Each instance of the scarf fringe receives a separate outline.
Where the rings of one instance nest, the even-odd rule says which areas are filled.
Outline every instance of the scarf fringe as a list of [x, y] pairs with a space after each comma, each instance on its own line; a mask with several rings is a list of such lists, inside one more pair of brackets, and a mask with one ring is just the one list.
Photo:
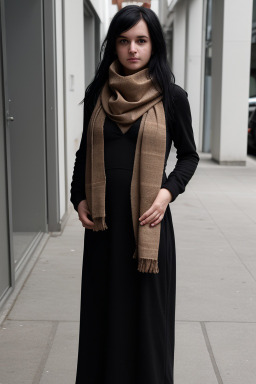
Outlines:
[[141, 272], [155, 273], [159, 273], [158, 262], [158, 260], [149, 259], [145, 259], [141, 258], [138, 262], [138, 271]]
[[93, 231], [97, 231], [104, 230], [108, 229], [108, 228], [105, 221], [105, 217], [96, 217], [98, 218], [93, 218], [94, 225], [93, 230]]

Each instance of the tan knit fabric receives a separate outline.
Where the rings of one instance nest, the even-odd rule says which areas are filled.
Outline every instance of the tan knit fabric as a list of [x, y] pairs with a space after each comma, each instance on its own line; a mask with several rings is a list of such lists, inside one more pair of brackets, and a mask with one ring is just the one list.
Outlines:
[[124, 134], [139, 117], [143, 116], [140, 126], [136, 146], [131, 187], [131, 202], [133, 225], [136, 247], [133, 257], [138, 259], [138, 271], [143, 272], [158, 273], [158, 254], [161, 224], [151, 227], [147, 224], [140, 226], [138, 218], [151, 207], [160, 189], [163, 175], [166, 144], [166, 128], [164, 108], [161, 100], [162, 96], [156, 89], [149, 77], [147, 68], [128, 76], [120, 75], [119, 63], [115, 60], [109, 68], [109, 80], [104, 86], [93, 112], [88, 126], [85, 183], [86, 198], [94, 224], [94, 231], [107, 229], [105, 218], [105, 197], [106, 179], [104, 165], [104, 141], [103, 128], [106, 114], [119, 125]]

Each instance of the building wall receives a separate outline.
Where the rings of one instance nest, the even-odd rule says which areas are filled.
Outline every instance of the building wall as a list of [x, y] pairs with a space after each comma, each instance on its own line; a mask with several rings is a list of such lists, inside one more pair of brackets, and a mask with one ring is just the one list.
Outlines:
[[63, 61], [63, 38], [62, 9], [62, 0], [55, 0], [56, 10], [56, 49], [57, 83], [57, 95], [58, 127], [58, 152], [59, 174], [59, 210], [60, 214], [59, 221], [64, 216], [66, 209], [66, 191], [65, 168], [65, 136], [64, 113], [64, 89], [63, 78], [64, 74]]
[[66, 86], [65, 93], [66, 105], [65, 103], [66, 125], [66, 141], [67, 187], [69, 191], [72, 175], [75, 156], [75, 152], [77, 148], [83, 122], [83, 105], [79, 105], [79, 102], [83, 99], [85, 90], [84, 69], [84, 37], [83, 14], [83, 0], [78, 0], [74, 2], [64, 0], [65, 13], [65, 27], [64, 31], [65, 37], [65, 82]]
[[[212, 78], [217, 78], [219, 81], [212, 81], [212, 103], [211, 107], [212, 111], [211, 118], [211, 148], [212, 156], [216, 159], [220, 157], [220, 147], [221, 125], [221, 103], [222, 81], [222, 60], [223, 46], [222, 42], [223, 30], [224, 6], [223, 1], [217, 0], [214, 5], [213, 10], [213, 38], [214, 42], [212, 62]], [[218, 22], [218, 29], [217, 27]]]
[[[105, 8], [104, 3], [103, 1], [96, 0], [92, 0], [90, 1], [92, 5], [93, 6], [95, 11], [98, 15], [102, 23], [104, 23], [105, 12]], [[108, 1], [104, 2], [107, 3], [107, 2]]]
[[[213, 158], [220, 163], [233, 164], [244, 164], [246, 159], [249, 81], [252, 8], [252, 0], [245, 1], [239, 0], [213, 0], [213, 7], [212, 78], [211, 130], [212, 134], [211, 149]], [[206, 0], [179, 0], [170, 2], [165, 23], [166, 32], [172, 23], [173, 27], [173, 70], [177, 83], [183, 87], [188, 93], [191, 107], [195, 139], [198, 150], [202, 150], [202, 143], [204, 103], [204, 73]]]
[[[234, 161], [245, 161], [247, 150], [247, 134], [248, 112], [249, 80], [251, 40], [252, 0], [244, 1], [240, 0], [225, 1], [224, 15], [223, 58], [223, 68], [222, 99], [224, 102], [222, 115], [222, 141], [220, 161]], [[232, 103], [230, 103], [230, 94], [236, 94], [238, 89], [240, 97], [232, 99]], [[234, 142], [229, 138], [234, 137]], [[241, 9], [243, 13], [243, 17], [241, 17]]]
[[188, 2], [187, 16], [186, 53], [186, 62], [185, 85], [186, 90], [188, 93], [192, 113], [195, 141], [198, 148], [201, 147], [201, 140], [200, 140], [202, 128], [201, 118], [202, 96], [202, 92], [201, 75], [203, 67], [202, 66], [202, 55], [204, 55], [203, 48], [203, 0], [192, 0]]
[[[241, 0], [226, 0], [224, 3], [220, 0], [216, 0], [213, 4], [213, 48], [212, 71], [213, 88], [212, 107], [212, 154], [214, 159], [221, 164], [245, 164], [247, 151], [248, 98], [249, 92], [250, 59], [251, 41], [252, 0], [245, 2]], [[241, 18], [241, 11], [243, 15]]]
[[173, 50], [172, 59], [173, 65], [172, 69], [176, 79], [176, 83], [185, 89], [188, 93], [191, 109], [193, 121], [194, 134], [197, 147], [200, 148], [201, 144], [202, 117], [201, 116], [202, 82], [201, 83], [203, 60], [203, 52], [202, 48], [203, 40], [203, 0], [192, 0], [190, 1], [182, 0], [177, 3], [172, 11], [172, 15], [165, 27], [168, 29], [168, 24], [173, 23]]
[[181, 1], [179, 4], [178, 2], [175, 12], [173, 23], [174, 32], [173, 33], [173, 67], [172, 69], [176, 79], [177, 84], [184, 88], [185, 86], [186, 50], [186, 22], [187, 6], [185, 1]]
[[[104, 0], [97, 1], [79, 0], [72, 2], [68, 0], [54, 0], [47, 2], [28, 0], [20, 7], [19, 1], [6, 2], [0, 0], [1, 19], [0, 34], [1, 39], [0, 50], [1, 61], [0, 104], [3, 119], [0, 121], [1, 153], [4, 157], [0, 169], [0, 182], [4, 187], [0, 202], [0, 209], [3, 218], [0, 222], [0, 236], [2, 241], [0, 256], [0, 309], [15, 285], [20, 275], [27, 273], [26, 267], [37, 247], [42, 246], [47, 237], [46, 232], [61, 230], [61, 225], [68, 211], [71, 181], [76, 151], [79, 145], [83, 126], [83, 104], [79, 105], [84, 97], [85, 89], [85, 74], [89, 70], [85, 62], [85, 38], [87, 27], [84, 16], [85, 3], [89, 5], [95, 28], [95, 32], [89, 45], [87, 55], [94, 49], [95, 57], [94, 66], [98, 57], [95, 52], [99, 47], [99, 41], [105, 35], [106, 13], [109, 7], [108, 2]], [[12, 122], [5, 119], [7, 112], [14, 117]], [[20, 91], [25, 83], [27, 98]], [[25, 165], [25, 172], [18, 171]], [[21, 209], [17, 209], [17, 201], [20, 205]], [[94, 67], [90, 74], [94, 75]]]

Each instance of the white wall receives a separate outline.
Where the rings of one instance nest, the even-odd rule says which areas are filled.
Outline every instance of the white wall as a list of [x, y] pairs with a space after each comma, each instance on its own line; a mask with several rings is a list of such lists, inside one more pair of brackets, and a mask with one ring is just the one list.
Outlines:
[[[103, 1], [95, 0], [90, 0], [91, 4], [92, 4], [94, 9], [101, 21], [102, 22], [104, 22], [105, 14], [105, 5]], [[104, 2], [107, 3], [107, 1]]]
[[159, 15], [159, 1], [163, 1], [161, 0], [151, 0], [151, 9], [155, 12], [158, 17]]
[[200, 133], [202, 128], [201, 121], [201, 108], [203, 108], [203, 103], [201, 103], [201, 97], [202, 89], [201, 84], [202, 62], [202, 54], [204, 58], [204, 52], [202, 49], [202, 42], [204, 38], [203, 33], [203, 0], [190, 0], [188, 7], [187, 34], [187, 42], [186, 65], [185, 88], [188, 93], [192, 114], [194, 135], [196, 144], [198, 148], [201, 146], [200, 139]]
[[[247, 133], [248, 105], [251, 35], [252, 0], [213, 0], [214, 15], [213, 26], [212, 75], [212, 93], [211, 124], [212, 136], [211, 147], [213, 158], [221, 163], [245, 163], [247, 147]], [[203, 128], [203, 92], [204, 70], [204, 11], [204, 0], [191, 0], [187, 1], [179, 0], [172, 7], [172, 19], [174, 26], [173, 39], [173, 70], [177, 83], [183, 87], [188, 93], [191, 107], [194, 131], [197, 148], [201, 150], [201, 135]]]
[[184, 88], [185, 84], [185, 79], [186, 47], [186, 6], [183, 1], [179, 2], [175, 8], [175, 12], [174, 16], [173, 25], [174, 29], [173, 34], [173, 67], [172, 69], [175, 76], [176, 82], [179, 85]]
[[[247, 151], [247, 132], [248, 110], [249, 82], [250, 59], [251, 43], [251, 29], [252, 9], [252, 0], [242, 1], [244, 0], [226, 0], [224, 10], [223, 57], [222, 94], [222, 103], [221, 125], [222, 129], [221, 152], [220, 160], [238, 160], [236, 161], [245, 160]], [[232, 97], [232, 102], [230, 102], [230, 95], [236, 95], [238, 90], [238, 97]]]
[[[66, 100], [65, 110], [66, 118], [66, 141], [67, 151], [66, 155], [67, 159], [67, 187], [69, 192], [72, 176], [75, 157], [75, 153], [79, 144], [82, 130], [83, 120], [83, 104], [79, 105], [77, 104], [83, 99], [85, 90], [84, 67], [84, 45], [83, 6], [83, 0], [77, 0], [73, 2], [69, 0], [64, 0], [65, 12], [65, 80], [66, 88], [65, 92]], [[71, 89], [71, 75], [74, 77], [73, 89]]]
[[56, 42], [57, 74], [57, 94], [58, 126], [58, 151], [59, 173], [59, 205], [60, 215], [59, 219], [61, 219], [65, 213], [66, 209], [66, 196], [65, 173], [65, 143], [64, 120], [64, 98], [63, 91], [64, 93], [63, 80], [63, 50], [62, 27], [62, 0], [56, 0], [55, 4], [56, 6]]
[[[244, 164], [246, 160], [247, 148], [248, 101], [249, 89], [250, 58], [251, 40], [252, 0], [225, 0], [224, 5], [221, 0], [217, 0], [213, 3], [215, 32], [213, 31], [213, 70], [212, 125], [212, 150], [213, 158], [220, 163], [225, 164], [233, 163], [238, 164]], [[220, 9], [223, 13], [223, 33], [221, 37], [218, 32]], [[218, 82], [218, 87], [215, 86], [216, 82]]]
[[189, 2], [183, 1], [179, 1], [174, 8], [173, 25], [174, 29], [173, 34], [173, 65], [172, 69], [175, 76], [176, 82], [179, 85], [187, 91], [191, 108], [195, 141], [198, 149], [200, 148], [201, 126], [201, 101], [202, 95], [201, 88], [202, 60], [202, 56], [205, 53], [202, 51], [203, 29], [203, 0], [190, 0]]

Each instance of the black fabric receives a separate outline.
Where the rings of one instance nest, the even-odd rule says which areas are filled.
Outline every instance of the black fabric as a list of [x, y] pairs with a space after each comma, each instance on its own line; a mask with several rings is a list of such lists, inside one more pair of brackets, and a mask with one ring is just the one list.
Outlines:
[[173, 383], [174, 331], [175, 301], [175, 248], [172, 221], [169, 206], [161, 225], [159, 260], [159, 274], [145, 274], [137, 271], [137, 260], [132, 258], [135, 245], [132, 223], [130, 196], [130, 188], [134, 156], [139, 124], [139, 120], [124, 135], [118, 126], [107, 118], [104, 127], [104, 139], [106, 179], [106, 216], [107, 230], [96, 232], [85, 228], [82, 281], [79, 349], [76, 384], [138, 384]]
[[[135, 245], [132, 222], [130, 192], [133, 164], [140, 119], [124, 135], [114, 122], [106, 118], [104, 126], [104, 147], [106, 182], [106, 221], [108, 230], [96, 232], [85, 228], [81, 296], [80, 329], [76, 384], [173, 384], [173, 373], [175, 334], [175, 306], [176, 272], [175, 240], [170, 206], [167, 207], [161, 226], [158, 261], [159, 265], [159, 274], [142, 273], [137, 271], [137, 260], [132, 258]], [[171, 128], [167, 126], [166, 161], [167, 162], [172, 140], [177, 148], [177, 164], [168, 179], [164, 171], [162, 187], [169, 189], [175, 198], [184, 191], [186, 185], [196, 168], [199, 158], [196, 152], [191, 124], [191, 116], [186, 93], [179, 87], [176, 93], [176, 119]], [[85, 198], [84, 189], [85, 143], [85, 127], [80, 147], [76, 157], [71, 192], [71, 199], [76, 209], [79, 202]]]

